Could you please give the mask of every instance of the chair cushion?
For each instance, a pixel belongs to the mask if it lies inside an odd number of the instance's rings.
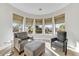
[[[26,48],[29,49],[31,51],[35,51],[36,50],[45,43],[37,41],[32,41],[32,42],[25,45],[25,50]]]
[[[24,39],[27,38],[27,32],[19,32],[21,33],[16,33],[14,34],[16,38]]]
[[[24,54],[26,54],[28,56],[37,56],[42,55],[40,54],[45,52],[45,43],[44,42],[40,42],[37,40],[35,40],[33,41],[32,42],[25,45],[24,48]]]
[[[66,32],[57,32],[57,39],[60,41],[64,41],[66,38]]]
[[[59,41],[54,41],[53,43],[52,41],[52,46],[54,46],[55,48],[59,48],[57,47],[62,48],[63,47],[63,43]]]

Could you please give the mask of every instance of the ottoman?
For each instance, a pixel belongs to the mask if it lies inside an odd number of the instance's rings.
[[[34,41],[36,40],[32,41],[32,42],[25,45],[24,48],[24,55],[31,56],[38,56],[44,53],[45,51],[45,43],[44,42]]]

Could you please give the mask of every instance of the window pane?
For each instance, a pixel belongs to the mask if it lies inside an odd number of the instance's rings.
[[[36,33],[42,33],[42,25],[37,25],[35,27],[36,29]]]
[[[25,30],[27,32],[30,34],[33,33],[33,19],[29,18],[26,18]]]
[[[14,23],[13,24],[13,32],[21,32],[22,30],[22,24]]]
[[[35,27],[35,32],[38,33],[42,33],[42,19],[35,19],[36,26]]]
[[[56,32],[59,31],[65,31],[65,27],[64,23],[59,23],[61,24],[56,24]]]
[[[16,14],[13,14],[13,32],[21,32],[23,27],[23,17]]]
[[[57,31],[65,31],[65,23],[64,25],[65,21],[65,14],[60,14],[62,15],[59,15],[54,18],[55,20],[55,32],[57,35]]]
[[[50,25],[45,25],[45,33],[52,34],[52,29],[53,31],[51,23]]]
[[[52,20],[52,18],[46,18],[45,20],[44,18],[45,24],[45,33],[50,34],[52,34],[53,28],[52,23],[53,25]]]
[[[26,25],[25,27],[25,31],[29,33],[29,34],[33,33],[33,26],[29,25]]]

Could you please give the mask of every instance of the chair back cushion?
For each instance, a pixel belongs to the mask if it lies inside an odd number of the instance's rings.
[[[59,41],[63,41],[66,40],[66,32],[57,32],[57,38]]]
[[[23,39],[27,38],[27,32],[20,32],[18,33],[14,33],[14,37],[17,38]]]

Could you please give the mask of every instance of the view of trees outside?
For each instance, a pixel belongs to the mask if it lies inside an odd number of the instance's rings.
[[[42,33],[42,25],[36,25],[35,28],[36,28],[35,32],[38,33]]]
[[[26,18],[25,29],[25,31],[29,33],[30,34],[34,33],[33,32],[33,19],[31,18]]]
[[[33,26],[28,26],[28,33],[33,33]]]
[[[56,35],[58,31],[65,31],[65,14],[61,14],[59,15],[58,15],[54,17],[55,21],[55,33]]]
[[[52,26],[52,24],[48,25],[45,25],[45,33],[50,34],[52,34],[52,29],[53,31]]]
[[[22,24],[14,23],[13,24],[13,32],[21,32],[22,30]]]
[[[64,23],[59,23],[61,24],[56,24],[56,32],[59,31],[65,31],[65,27]]]
[[[44,20],[45,24],[44,28],[45,26],[45,33],[48,34],[52,34],[53,26],[52,27],[53,21],[52,23],[52,18],[47,18],[45,19]]]
[[[25,25],[25,31],[29,33],[30,34],[34,33],[33,32],[33,26],[31,25]]]
[[[13,25],[12,23],[13,27],[13,32],[22,32],[23,26],[23,16],[18,15],[13,13]]]
[[[38,33],[42,34],[42,30],[43,24],[42,26],[43,22],[42,20],[44,19],[35,19],[35,33],[40,34]]]

